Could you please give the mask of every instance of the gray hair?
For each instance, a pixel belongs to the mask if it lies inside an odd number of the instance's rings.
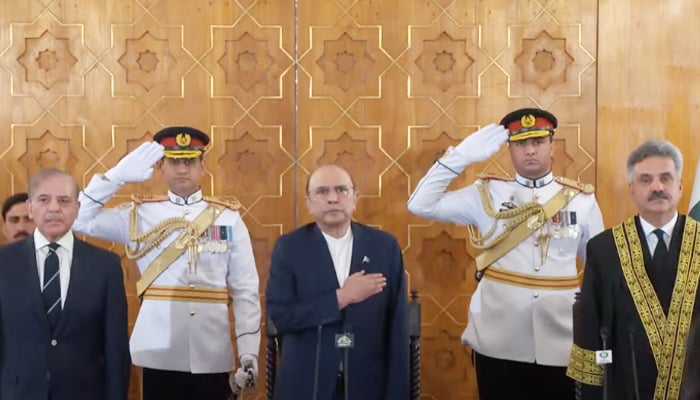
[[[683,164],[683,157],[680,151],[675,145],[668,141],[664,140],[655,139],[653,140],[648,140],[632,151],[628,157],[626,166],[628,179],[629,184],[634,182],[634,174],[633,169],[635,165],[650,157],[663,157],[672,159],[674,163],[677,176],[680,177],[681,175]]]
[[[29,188],[28,192],[30,200],[32,198],[39,185],[49,178],[56,177],[66,177],[70,179],[74,186],[75,190],[75,199],[77,199],[80,191],[79,185],[73,176],[59,169],[55,168],[49,168],[47,169],[43,169],[34,175],[32,177],[29,183]]]

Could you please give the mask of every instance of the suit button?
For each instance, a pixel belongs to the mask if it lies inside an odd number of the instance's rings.
[[[50,343],[52,347],[53,346],[56,346],[58,342],[57,341],[56,339],[52,339]]]
[[[46,379],[49,380],[51,379],[51,374],[52,373],[48,372],[46,374]]]
[[[190,311],[190,316],[194,316],[196,314],[195,311]]]
[[[534,298],[538,298],[539,297],[539,293],[537,292],[536,291],[533,295]]]

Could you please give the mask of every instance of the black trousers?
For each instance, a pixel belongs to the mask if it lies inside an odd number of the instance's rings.
[[[491,358],[474,352],[478,388],[480,400],[573,400],[575,395],[575,385],[573,380],[565,375],[566,367],[556,367]]]
[[[172,371],[143,368],[143,400],[228,400],[231,393],[228,381],[229,373],[199,374],[193,374],[188,372]]]

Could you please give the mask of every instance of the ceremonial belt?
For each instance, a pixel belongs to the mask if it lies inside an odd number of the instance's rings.
[[[492,265],[484,272],[483,277],[493,281],[509,285],[537,289],[562,290],[577,289],[580,285],[581,273],[573,276],[534,276],[505,270]]]
[[[506,238],[491,248],[487,249],[476,258],[477,277],[480,277],[487,268],[508,252],[521,243],[534,232],[541,227],[542,223],[552,217],[569,203],[580,191],[567,187],[560,189],[549,201],[541,205],[544,213],[544,218],[540,221],[541,216],[536,215],[532,216],[522,223],[516,226]]]
[[[199,245],[196,241],[202,234],[216,219],[225,208],[211,203],[205,210],[201,212],[181,234],[162,251],[160,255],[155,258],[142,273],[140,278],[136,285],[137,296],[141,297],[149,286],[153,283],[158,276],[164,271],[188,249]],[[194,261],[196,262],[196,256]]]
[[[196,302],[213,303],[218,303],[227,304],[229,300],[229,294],[228,289],[224,288],[220,289],[195,287],[171,286],[160,286],[152,285],[148,287],[143,295],[143,299],[174,301]]]

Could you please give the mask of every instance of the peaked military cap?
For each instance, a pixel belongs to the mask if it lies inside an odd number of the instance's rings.
[[[182,159],[183,158],[196,158],[201,156],[205,150],[210,140],[209,136],[203,132],[195,128],[183,126],[173,126],[162,129],[154,135],[153,140],[164,146],[164,156],[168,158]]]
[[[553,135],[557,126],[557,120],[555,116],[549,112],[541,109],[531,108],[524,108],[512,112],[506,115],[500,122],[509,132],[509,141],[512,142],[533,138],[549,136]]]

